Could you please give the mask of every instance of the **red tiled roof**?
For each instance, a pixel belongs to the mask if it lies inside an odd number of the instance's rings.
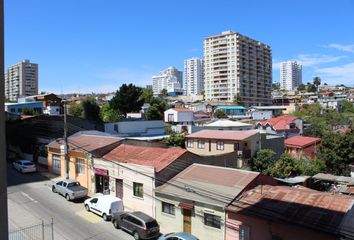
[[[303,136],[294,136],[289,138],[284,141],[285,145],[289,147],[295,147],[302,148],[306,147],[310,145],[317,144],[321,142],[321,140],[322,139],[318,138]]]
[[[185,138],[205,139],[227,140],[234,141],[239,141],[244,140],[259,133],[259,131],[257,130],[237,131],[235,130],[203,130],[189,135]]]
[[[122,144],[114,149],[110,152],[102,157],[103,159],[111,161],[115,161],[125,163],[130,163],[142,165],[147,166],[151,166],[155,167],[156,173],[162,170],[166,167],[171,163],[179,158],[183,154],[187,151],[182,148],[178,147],[174,148],[163,148],[153,147],[137,146]]]
[[[323,192],[319,192],[311,189],[295,188],[280,186],[276,186],[262,185],[246,192],[239,198],[233,201],[226,209],[241,214],[254,216],[284,223],[287,222],[322,231],[328,232],[333,234],[338,231],[345,214],[352,205],[353,198],[349,196]]]
[[[264,127],[265,126],[268,124],[272,127],[277,130],[282,130],[289,129],[289,124],[294,122],[294,121],[298,118],[292,115],[284,115],[266,120],[261,121],[261,125]]]

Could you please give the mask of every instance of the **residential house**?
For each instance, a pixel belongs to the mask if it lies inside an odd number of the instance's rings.
[[[225,224],[225,207],[232,202],[233,199],[241,194],[245,191],[259,184],[271,184],[275,183],[274,179],[263,175],[257,172],[228,168],[197,164],[193,164],[170,180],[165,184],[155,189],[156,203],[156,218],[160,226],[161,232],[165,233],[172,232],[187,232],[193,234],[201,240],[218,239],[224,239],[227,226]]]
[[[242,106],[234,105],[235,106],[230,105],[232,106],[217,106],[214,110],[214,114],[215,112],[215,111],[220,110],[224,111],[227,116],[231,118],[242,118],[246,116],[246,108]]]
[[[354,214],[353,201],[352,197],[342,195],[316,191],[311,189],[282,186],[258,185],[259,186],[245,192],[234,200],[230,205],[226,207],[226,240],[276,240],[306,240],[319,239],[324,240],[347,239],[353,239]]]
[[[166,123],[170,123],[173,131],[178,132],[191,132],[191,127],[193,124],[194,118],[193,111],[190,110],[186,108],[173,108],[166,110],[164,113],[164,120]]]
[[[92,157],[98,157],[102,156],[121,144],[122,138],[112,137],[96,131],[88,131],[84,132],[79,132],[67,138],[69,147],[68,153],[69,159],[69,178],[79,181],[82,186],[87,187],[90,192],[96,192],[97,185],[103,187],[105,183],[101,179],[96,179],[96,185],[92,184],[91,177],[96,170],[93,167]],[[60,175],[62,178],[66,178],[66,163],[64,147],[64,141],[61,139],[52,142],[47,145],[48,153],[48,170],[53,173]]]
[[[164,127],[164,122],[160,120],[139,120],[133,121],[135,120],[132,120],[128,121],[123,121],[111,123],[105,123],[104,126],[105,132],[116,136],[123,137],[136,137],[141,136],[145,137],[150,136],[167,135]]]
[[[283,111],[284,111],[288,108],[281,106],[252,106],[248,108],[248,115],[254,120],[260,120],[269,119],[273,117],[277,117],[281,115]]]
[[[256,125],[257,129],[258,129],[268,134],[283,136],[286,138],[293,136],[298,135],[303,133],[303,120],[296,117],[292,115],[283,115],[278,117],[265,120],[263,120]]]
[[[231,153],[236,152],[238,157],[235,161],[239,161],[237,162],[240,169],[243,165],[244,161],[251,158],[260,148],[260,135],[258,130],[247,130],[243,131],[225,130],[203,130],[186,136],[186,149],[190,152],[200,156],[220,156]]]
[[[184,169],[190,165],[189,153],[184,149],[179,147],[173,148],[166,148],[126,145],[128,144],[122,144],[100,158],[94,158],[94,163],[95,175],[92,179],[96,179],[103,178],[107,185],[106,187],[110,190],[110,194],[117,196],[123,200],[125,208],[132,211],[141,211],[151,216],[155,216],[155,196],[153,190],[158,186],[169,180]],[[103,190],[96,187],[96,191]]]
[[[294,136],[289,138],[285,139],[284,143],[285,143],[286,152],[290,154],[296,158],[299,159],[302,157],[315,158],[318,151],[321,140],[320,138],[309,137],[305,136]]]

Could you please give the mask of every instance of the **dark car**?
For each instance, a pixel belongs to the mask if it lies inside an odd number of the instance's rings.
[[[149,216],[142,212],[119,212],[114,214],[112,218],[112,222],[115,228],[119,229],[120,228],[125,230],[132,234],[136,240],[141,239],[149,239],[156,238],[160,235],[160,231],[159,226],[155,219]]]

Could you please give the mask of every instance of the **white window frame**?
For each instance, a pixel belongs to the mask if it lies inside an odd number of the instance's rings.
[[[194,143],[193,139],[188,139],[187,142],[187,147],[192,148],[194,147]]]
[[[86,168],[86,162],[84,158],[76,158],[75,160],[75,164],[76,174],[85,174]]]
[[[205,141],[203,140],[198,140],[198,148],[200,149],[204,149],[205,147]]]
[[[216,150],[224,150],[224,142],[222,141],[217,141],[216,144]]]

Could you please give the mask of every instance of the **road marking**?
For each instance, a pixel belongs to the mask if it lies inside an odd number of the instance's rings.
[[[37,201],[31,197],[27,194],[21,191],[21,193],[22,195],[30,200],[35,203],[38,203],[38,201]]]
[[[103,221],[101,217],[91,212],[87,212],[86,210],[81,210],[77,212],[75,212],[75,214],[88,221],[92,223],[98,223]]]

